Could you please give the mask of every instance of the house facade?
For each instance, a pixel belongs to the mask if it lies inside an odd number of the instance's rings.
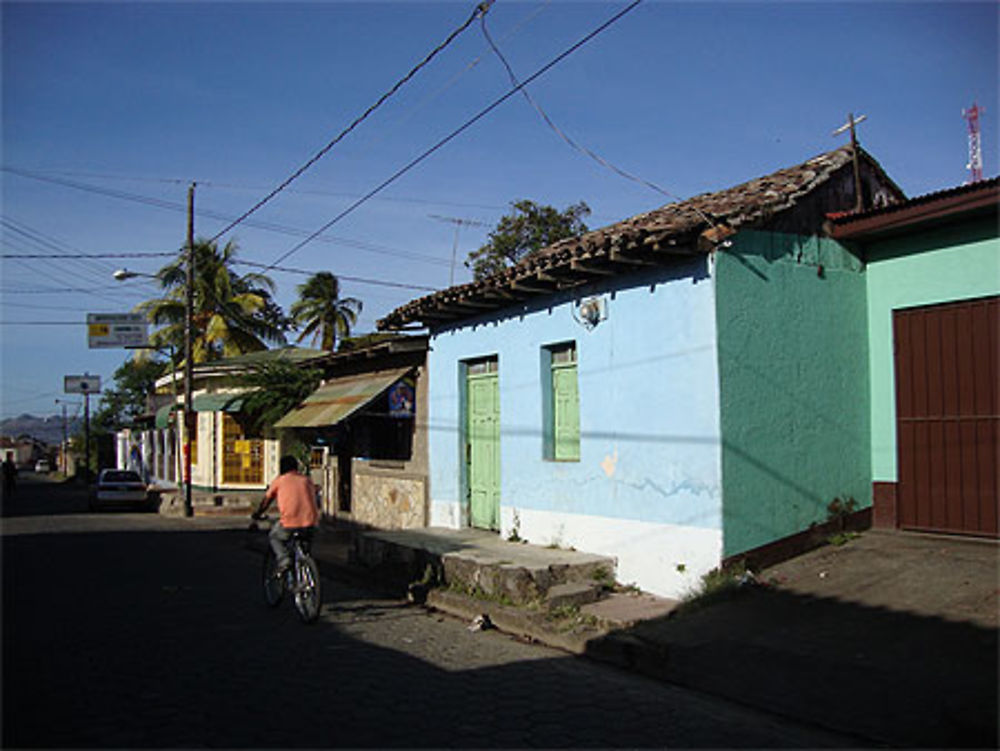
[[[316,391],[274,424],[284,445],[293,442],[310,446],[310,471],[321,492],[324,518],[355,528],[404,529],[428,526],[427,391],[425,365],[428,342],[426,337],[399,336],[358,347],[345,347],[310,364],[324,369],[324,379]]]
[[[823,234],[828,214],[853,207],[856,169],[867,205],[890,205],[904,196],[869,155],[844,148],[740,186],[671,205],[536,252],[503,273],[412,301],[379,322],[388,329],[420,322],[430,328],[429,399],[430,524],[449,527],[478,526],[504,536],[615,556],[618,579],[658,594],[674,597],[696,586],[701,576],[726,560],[760,550],[828,520],[835,509],[870,507],[869,393],[865,267],[855,252]]]
[[[997,537],[1000,382],[1000,239],[998,235],[999,179],[994,179],[916,198],[893,207],[835,219],[831,232],[836,239],[855,248],[866,262],[871,418],[871,456],[875,525],[885,527]]]
[[[196,415],[197,430],[191,432],[191,474],[192,490],[198,493],[233,497],[245,494],[256,498],[278,472],[281,445],[277,437],[253,430],[242,416],[244,387],[238,380],[256,365],[275,360],[304,364],[323,356],[322,351],[289,347],[281,349],[257,352],[210,363],[198,363],[193,369],[192,408]],[[117,437],[117,463],[119,467],[135,469],[149,482],[165,489],[180,486],[183,478],[183,451],[186,440],[181,418],[183,382],[179,372],[171,372],[159,379],[152,400],[153,411],[147,423],[119,433]]]

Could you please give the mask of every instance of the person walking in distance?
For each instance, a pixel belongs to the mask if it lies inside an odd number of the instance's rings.
[[[281,458],[279,466],[280,475],[273,480],[253,517],[257,519],[261,518],[272,502],[276,500],[279,512],[279,520],[270,528],[269,541],[278,563],[278,570],[282,572],[289,568],[291,561],[287,546],[293,530],[312,528],[318,524],[319,514],[316,499],[317,495],[315,483],[309,477],[299,473],[298,461],[292,456],[286,455]]]
[[[12,500],[16,489],[17,470],[13,458],[13,452],[7,452],[5,459],[2,464],[3,496],[6,500]]]

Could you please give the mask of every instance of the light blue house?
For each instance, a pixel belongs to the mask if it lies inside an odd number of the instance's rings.
[[[664,596],[678,596],[725,560],[765,549],[829,519],[834,499],[871,507],[866,279],[862,260],[823,233],[828,214],[854,207],[856,171],[866,205],[886,206],[904,197],[869,154],[842,148],[742,185],[668,206],[538,251],[505,272],[412,301],[378,323],[388,330],[419,322],[430,329],[427,421],[430,474],[430,525],[494,529],[499,535],[615,556],[618,579]]]

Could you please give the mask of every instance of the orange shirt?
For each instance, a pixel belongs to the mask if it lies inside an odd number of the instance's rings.
[[[315,526],[318,522],[319,517],[316,501],[316,487],[310,478],[297,472],[293,471],[278,476],[270,485],[266,493],[268,501],[277,497],[277,503],[280,514],[280,524],[286,528],[295,528]]]

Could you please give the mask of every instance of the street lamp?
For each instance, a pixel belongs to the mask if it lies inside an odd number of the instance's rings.
[[[193,373],[192,350],[193,292],[193,226],[189,221],[189,234],[187,250],[185,287],[185,308],[184,381],[183,418],[184,434],[182,481],[184,485],[184,514],[188,517],[193,516],[192,485],[192,431],[197,429],[196,414],[192,409],[192,387]],[[120,282],[137,277],[160,278],[154,275],[136,272],[124,268],[113,271],[113,277]],[[176,398],[176,365],[171,344],[171,362],[173,369],[174,393]],[[193,202],[193,184],[188,198]]]
[[[184,377],[184,389],[183,416],[185,441],[184,446],[184,464],[183,481],[185,486],[184,505],[185,516],[193,516],[191,439],[192,431],[197,429],[197,413],[192,410],[193,350],[194,255],[194,197],[196,184],[192,182],[188,191],[188,211],[185,274]],[[123,268],[112,273],[115,279],[121,281],[138,276],[154,276],[130,271]]]

